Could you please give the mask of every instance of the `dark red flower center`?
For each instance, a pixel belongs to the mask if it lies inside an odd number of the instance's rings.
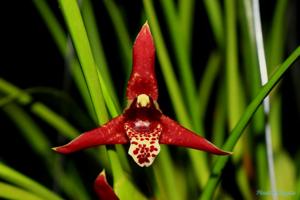
[[[145,94],[141,94],[132,102],[129,109],[125,112],[125,116],[128,118],[124,124],[124,128],[128,137],[130,141],[130,147],[128,152],[133,158],[140,166],[150,166],[158,154],[160,150],[159,141],[160,136],[162,132],[162,127],[159,121],[161,114],[157,107],[151,98]]]

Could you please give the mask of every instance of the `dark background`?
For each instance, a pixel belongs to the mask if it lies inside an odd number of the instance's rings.
[[[31,1],[1,1],[0,24],[0,42],[1,48],[0,77],[23,89],[38,87],[48,87],[55,88],[72,95],[81,108],[85,109],[76,88],[69,76],[68,72],[65,67],[64,58],[62,58],[48,30],[39,14]],[[37,156],[32,152],[27,143],[18,136],[18,131],[13,123],[8,119],[4,113],[0,109],[0,160],[7,162],[11,166],[20,171],[38,180],[47,182],[47,178],[43,176],[44,172],[40,166],[32,163],[36,162]],[[290,154],[294,156],[299,145],[300,99],[300,71],[299,62],[285,75],[282,85],[283,108],[282,112],[283,118],[283,136],[284,143]],[[117,41],[116,41],[113,27],[101,0],[93,1],[95,13],[96,13],[109,66],[114,71],[113,75],[118,93],[120,99],[124,99],[124,94],[123,87],[127,80],[123,80],[124,75],[118,68],[122,62]],[[210,28],[200,30],[199,26],[194,26],[193,51],[198,53],[192,55],[194,66],[204,66],[207,60],[208,53],[215,47],[215,45]],[[286,57],[300,43],[299,38],[299,2],[295,0],[290,2],[289,11],[287,15],[288,21],[287,28],[290,30],[288,38],[288,46],[285,52]],[[117,1],[124,9],[132,40],[133,40],[143,22],[140,21],[142,1],[129,1]],[[268,28],[270,25],[274,4],[273,0],[261,1],[262,19],[263,26]],[[169,98],[165,91],[165,87],[160,75],[160,71],[157,69],[160,86],[160,106],[167,114],[172,116],[173,112],[168,103]],[[195,13],[196,16],[194,24],[199,23],[205,27],[209,27],[207,19],[202,3],[199,1],[196,6],[201,8],[203,12],[199,12]],[[52,99],[47,95],[32,95],[58,111],[61,105],[57,105],[56,101]],[[63,19],[61,15],[57,1],[48,1],[56,14],[63,24]],[[39,119],[35,118],[46,128],[50,138],[57,144],[57,137],[50,132],[56,132],[52,128],[45,124]],[[194,68],[196,76],[196,80],[200,80],[200,76],[202,69]],[[165,22],[162,13],[158,13],[160,17],[162,28]]]

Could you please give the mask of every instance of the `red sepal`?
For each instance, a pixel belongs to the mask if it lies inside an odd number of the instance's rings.
[[[155,57],[155,49],[153,40],[148,23],[146,22],[141,29],[135,41],[133,48],[133,66],[130,78],[128,82],[127,91],[127,96],[128,100],[132,100],[140,94],[145,94],[152,97],[154,101],[158,99],[158,89],[157,84],[154,67]]]
[[[163,128],[162,133],[160,139],[160,143],[163,144],[174,145],[178,146],[191,148],[201,150],[215,154],[220,155],[227,155],[232,153],[228,152],[227,152],[220,149],[210,142],[204,138],[185,128],[181,126],[176,122],[166,116],[162,115],[160,119]]]
[[[124,144],[129,142],[128,138],[125,132],[124,125],[124,117],[125,116],[121,115],[113,119],[101,127],[96,128],[90,131],[84,133],[77,137],[67,144],[65,145],[53,148],[53,150],[54,150],[60,153],[70,153],[83,149],[91,147],[100,145],[117,144]]]
[[[106,177],[104,169],[98,176],[96,179],[94,183],[94,189],[99,199],[100,200],[119,200],[119,199],[115,193],[114,193],[113,189],[108,183]]]

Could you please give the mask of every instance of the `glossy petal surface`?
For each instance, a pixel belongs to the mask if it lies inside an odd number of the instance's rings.
[[[154,100],[157,100],[158,96],[158,92],[157,83],[155,75],[154,65],[155,59],[155,49],[153,39],[151,34],[150,29],[147,23],[145,23],[141,30],[136,38],[133,48],[133,66],[130,78],[128,82],[127,91],[127,96],[128,100],[132,100],[140,94],[145,94],[149,96]]]
[[[94,189],[99,199],[100,200],[120,200],[114,192],[112,187],[108,184],[105,173],[103,170],[98,176],[95,181],[94,185]]]
[[[121,115],[113,119],[101,127],[92,130],[84,133],[77,137],[67,144],[63,146],[52,148],[56,151],[60,153],[70,153],[83,149],[91,147],[100,145],[115,144],[124,144],[129,142],[128,137],[126,136],[123,124],[125,119],[123,115]]]
[[[163,134],[161,135],[160,142],[162,144],[174,145],[191,148],[201,150],[215,154],[220,155],[227,155],[232,153],[228,152],[227,152],[220,149],[204,138],[185,128],[180,125],[176,122],[169,118],[169,117],[162,115],[160,121],[163,127]]]

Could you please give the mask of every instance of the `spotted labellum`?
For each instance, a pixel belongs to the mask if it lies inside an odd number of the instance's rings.
[[[102,126],[82,134],[64,146],[54,148],[54,150],[60,153],[69,153],[94,146],[114,144],[124,144],[129,143],[130,145],[128,152],[137,164],[142,167],[151,165],[160,151],[160,144],[175,145],[200,150],[219,155],[228,155],[229,153],[220,149],[202,137],[191,131],[183,127],[168,117],[163,114],[159,108],[157,101],[158,97],[158,90],[154,67],[155,55],[155,49],[153,39],[148,25],[146,22],[138,34],[133,47],[133,66],[126,93],[127,95],[128,105],[123,113]]]

